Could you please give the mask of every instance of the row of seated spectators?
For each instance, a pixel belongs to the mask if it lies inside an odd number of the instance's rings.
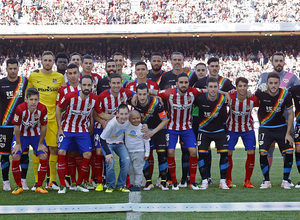
[[[0,0],[0,24],[17,24],[20,14],[24,17],[28,17],[28,24],[37,25],[87,25],[110,24],[153,24],[161,23],[166,24],[177,23],[245,23],[264,22],[268,23],[279,22],[300,22],[300,2],[293,0],[266,0],[262,1],[256,0],[169,0],[140,0],[140,7],[138,11],[131,10],[132,4],[132,0],[33,0]]]

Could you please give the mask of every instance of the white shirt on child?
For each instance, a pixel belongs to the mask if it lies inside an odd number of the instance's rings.
[[[108,122],[100,137],[105,140],[106,140],[107,144],[119,144],[124,143],[123,138],[124,140],[124,134],[126,127],[127,129],[128,124],[130,124],[129,121],[127,121],[123,124],[119,123],[116,118],[118,117],[114,117]]]
[[[150,151],[150,139],[145,140],[143,137],[143,133],[141,132],[142,124],[140,124],[137,126],[135,126],[130,123],[129,123],[125,131],[125,145],[127,148],[129,153],[130,152],[144,152],[145,150],[145,157],[149,157]]]

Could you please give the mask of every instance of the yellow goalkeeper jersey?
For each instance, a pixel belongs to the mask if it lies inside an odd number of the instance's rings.
[[[58,91],[61,86],[65,81],[63,75],[59,73],[54,71],[53,70],[51,74],[44,74],[40,69],[39,72],[32,72],[29,77],[28,80],[28,84],[27,88],[33,87],[37,89],[39,93],[40,98],[40,102],[43,104],[47,107],[48,115],[48,121],[51,122],[56,121],[55,113],[56,107],[56,100],[58,92]]]

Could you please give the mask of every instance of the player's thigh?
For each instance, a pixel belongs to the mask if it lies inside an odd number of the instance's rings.
[[[227,131],[227,136],[228,146],[228,150],[235,150],[235,147],[238,141],[238,139],[240,136],[240,132]]]
[[[0,128],[0,155],[9,155],[11,153],[11,149],[13,140],[13,128]]]
[[[287,126],[283,126],[285,127],[280,127],[275,130],[277,131],[273,133],[276,134],[276,142],[277,142],[281,153],[283,154],[293,152],[293,145],[292,145],[287,141],[286,143],[285,139],[287,128]]]
[[[159,131],[151,138],[151,140],[153,143],[154,149],[157,149],[155,150],[159,152],[162,151],[166,151],[167,146],[166,137],[166,131],[167,130],[163,129]]]
[[[213,134],[213,138],[215,142],[217,150],[217,153],[224,153],[228,152],[228,144],[226,131],[222,131],[220,132],[219,132],[211,134],[212,136]]]
[[[168,130],[166,132],[166,139],[168,143],[168,147],[166,148],[171,149],[175,149],[176,147],[176,145],[178,141],[178,131]]]
[[[57,130],[58,132],[57,123],[55,122],[48,122],[47,125],[47,130],[45,139],[46,141],[47,146],[52,147],[56,147],[58,146],[57,141]]]
[[[212,140],[211,139],[208,133],[199,131],[197,137],[197,143],[198,149],[198,153],[208,153],[209,147],[210,145]]]
[[[275,139],[272,133],[273,131],[273,129],[261,127],[259,129],[258,137],[259,149],[260,153],[268,153],[268,151],[270,147],[275,140]]]
[[[256,146],[256,141],[255,134],[254,130],[249,130],[251,131],[243,132],[242,131],[241,137],[246,151],[251,150],[255,150]]]
[[[196,140],[194,133],[192,129],[187,129],[189,130],[184,130],[180,132],[180,137],[182,140],[184,144],[184,147],[187,148],[195,148],[197,147]]]
[[[75,141],[77,145],[79,152],[85,153],[86,152],[90,152],[92,151],[92,147],[91,138],[88,132],[82,132],[78,133],[74,133],[76,134],[74,138]]]

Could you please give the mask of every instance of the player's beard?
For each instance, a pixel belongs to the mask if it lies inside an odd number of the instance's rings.
[[[280,65],[278,65],[274,68],[276,72],[280,73],[283,69],[284,68]]]
[[[185,93],[187,92],[187,88],[185,87],[181,88],[179,88],[180,92]]]
[[[90,94],[90,90],[82,90],[82,93],[87,96],[88,95]]]
[[[157,71],[161,71],[161,67],[163,66],[160,66],[156,68],[154,67],[156,66],[152,66],[152,70]]]

